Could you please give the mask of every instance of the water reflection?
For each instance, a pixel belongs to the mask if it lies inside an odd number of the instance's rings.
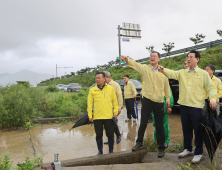
[[[95,135],[94,126],[89,125],[81,126],[69,131],[73,124],[63,125],[49,124],[47,125],[42,125],[38,127],[30,129],[30,132],[33,144],[36,151],[37,156],[44,154],[43,162],[49,162],[53,161],[54,153],[59,153],[59,159],[61,160],[78,158],[88,156],[92,156],[97,154],[97,147],[95,139]],[[28,155],[33,156],[34,153],[30,139],[29,131],[12,131],[6,132],[0,131],[0,157],[4,155],[4,153],[10,152],[13,163],[21,162],[25,160],[25,156]],[[140,119],[136,122],[125,122],[126,117],[126,111],[124,108],[118,118],[118,125],[122,136],[122,140],[120,144],[115,143],[114,148],[114,152],[129,150],[134,146],[137,135]],[[182,137],[182,133],[180,119],[180,115],[170,115],[170,130],[171,140],[177,140]],[[153,126],[149,123],[147,127],[147,133],[153,136]],[[108,153],[108,145],[104,145],[104,154]],[[107,138],[104,131],[103,138],[106,142]],[[139,111],[139,118],[140,116],[140,109]]]

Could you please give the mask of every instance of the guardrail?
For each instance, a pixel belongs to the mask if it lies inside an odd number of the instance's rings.
[[[197,45],[197,49],[210,48],[215,46],[220,45],[222,44],[222,39],[220,40],[212,41],[210,42]],[[176,55],[188,52],[192,50],[196,50],[196,46],[190,46],[192,47],[188,47],[183,49],[173,51],[169,54],[171,54],[172,57],[172,55]],[[149,61],[149,57],[147,57],[142,59],[136,60],[136,61],[140,63],[143,62]],[[160,58],[166,57],[169,56],[168,53],[162,53],[164,54],[160,54]],[[125,63],[123,64],[120,65],[122,66],[126,66],[127,64]]]

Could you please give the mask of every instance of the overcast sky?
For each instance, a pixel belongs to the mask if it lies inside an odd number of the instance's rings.
[[[123,55],[127,55],[134,59],[139,59],[150,56],[145,46],[154,45],[154,49],[162,53],[163,43],[175,42],[175,50],[191,46],[194,44],[188,39],[198,33],[206,35],[204,42],[213,41],[220,38],[216,32],[217,29],[222,29],[222,13],[221,8],[222,4],[222,0],[157,0],[153,1],[149,0],[31,0],[0,0],[0,74],[5,73],[15,73],[24,69],[27,69],[35,72],[54,75],[56,66],[73,67],[72,69],[58,69],[58,76],[88,67],[105,64],[111,60],[115,60],[118,55],[118,46],[117,27],[124,22],[140,24],[141,28],[141,40],[130,40],[130,42],[121,42]]]

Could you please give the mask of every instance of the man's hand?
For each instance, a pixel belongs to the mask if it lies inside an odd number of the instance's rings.
[[[210,107],[212,110],[216,110],[215,109],[217,105],[218,104],[214,101],[213,101],[211,102],[210,103]]]
[[[136,95],[134,93],[133,98],[136,98]]]
[[[89,118],[89,121],[93,122],[93,118]]]
[[[167,110],[168,114],[171,114],[172,112],[172,108],[168,108]]]
[[[121,56],[121,60],[124,61],[128,62],[126,61],[128,61],[128,57],[127,56],[119,55]]]
[[[116,122],[117,119],[117,115],[113,115],[113,119],[114,117]]]
[[[170,102],[168,101],[166,101],[166,107],[169,108],[170,108]]]
[[[121,112],[121,109],[118,109],[118,116]]]
[[[159,72],[163,72],[164,71],[164,67],[160,65],[158,65],[158,70]]]

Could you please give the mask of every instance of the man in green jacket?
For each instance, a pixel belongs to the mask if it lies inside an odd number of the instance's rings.
[[[174,100],[173,95],[171,90],[170,88],[171,94],[170,102],[170,106],[168,109],[166,106],[166,98],[164,95],[164,114],[163,123],[164,127],[165,139],[165,146],[167,149],[170,139],[169,127],[169,123],[168,114],[170,114],[172,112],[172,108],[174,103]],[[153,125],[155,129],[154,132],[154,141],[157,141],[156,130],[156,125],[153,111],[152,110]]]

